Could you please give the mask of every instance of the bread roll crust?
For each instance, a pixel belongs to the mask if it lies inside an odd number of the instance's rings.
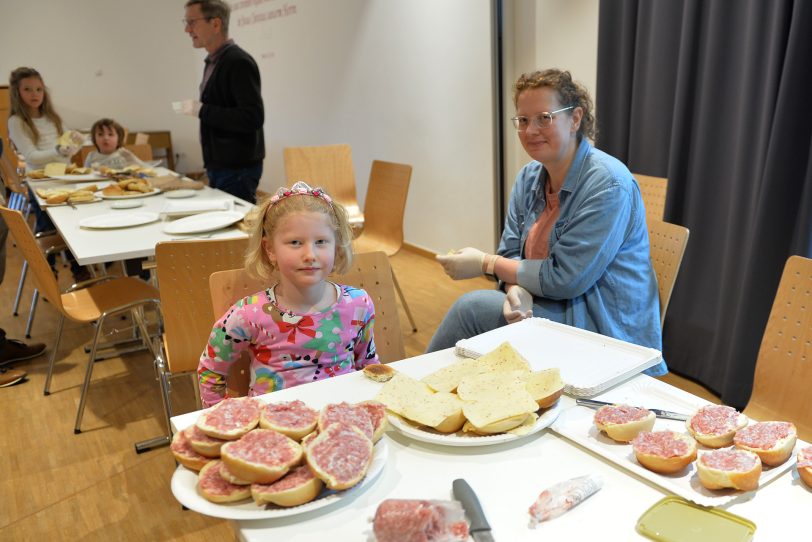
[[[669,431],[664,431],[660,432],[641,432],[632,442],[636,459],[641,465],[654,472],[665,474],[670,474],[679,472],[696,459],[697,455],[696,441],[688,435]],[[678,455],[663,455],[645,451],[644,447],[641,443],[650,435],[664,435],[669,432],[674,440],[684,442],[688,445],[685,453]]]
[[[703,453],[696,462],[697,474],[701,484],[706,488],[713,490],[731,488],[744,491],[755,490],[758,486],[760,477],[762,470],[762,464],[757,455],[749,451],[732,449],[733,450],[716,450]],[[706,464],[707,457],[717,453],[728,453],[732,451],[741,454],[747,454],[755,459],[753,467],[746,470],[724,470],[711,467]]]
[[[220,503],[234,502],[246,499],[251,496],[250,486],[237,486],[232,484],[231,490],[226,494],[213,493],[207,490],[202,482],[207,477],[212,476],[216,476],[222,479],[220,472],[221,461],[215,460],[209,462],[201,471],[199,475],[198,492],[205,498],[211,502]]]
[[[376,382],[387,382],[393,377],[396,371],[387,365],[383,364],[371,364],[364,367],[363,372],[364,376]]]

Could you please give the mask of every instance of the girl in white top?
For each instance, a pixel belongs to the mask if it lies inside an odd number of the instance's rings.
[[[104,166],[114,169],[121,169],[130,165],[137,165],[146,167],[147,165],[139,159],[129,150],[122,147],[124,140],[124,128],[113,119],[103,118],[94,123],[91,130],[91,135],[96,151],[91,151],[85,159],[85,167],[94,167]]]
[[[32,68],[20,67],[11,72],[9,83],[10,99],[10,116],[8,120],[9,137],[19,152],[25,158],[28,169],[40,168],[51,162],[67,163],[79,148],[74,146],[58,146],[57,141],[64,130],[62,120],[53,108],[48,91],[38,71]]]

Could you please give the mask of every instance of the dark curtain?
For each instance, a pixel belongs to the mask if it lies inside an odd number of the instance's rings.
[[[665,220],[689,227],[691,234],[665,322],[663,354],[671,370],[706,385],[730,405],[743,409],[749,398],[758,350],[784,264],[791,254],[812,255],[812,1],[801,0],[601,0],[596,107],[599,133],[595,145],[626,162],[632,172],[669,178]]]

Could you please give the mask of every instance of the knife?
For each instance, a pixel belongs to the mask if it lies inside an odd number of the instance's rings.
[[[654,413],[656,417],[682,421],[686,421],[691,416],[684,414],[661,409],[649,408],[649,410]],[[617,403],[586,399],[576,399],[576,404],[593,408],[598,408],[605,405],[612,405]]]
[[[453,496],[461,503],[470,522],[469,533],[476,542],[494,542],[490,526],[484,514],[483,510],[477,497],[470,485],[463,479],[455,479],[452,484]]]

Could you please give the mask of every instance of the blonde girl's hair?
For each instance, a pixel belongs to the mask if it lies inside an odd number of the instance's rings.
[[[577,140],[581,141],[584,136],[594,141],[597,133],[593,109],[593,104],[589,93],[583,85],[573,80],[570,72],[558,69],[548,69],[522,74],[515,83],[513,89],[513,96],[514,106],[517,106],[519,96],[524,90],[547,87],[556,91],[562,106],[581,107],[583,114],[577,134]],[[572,110],[564,112],[571,115]]]
[[[264,199],[260,204],[257,214],[258,218],[253,224],[246,253],[245,267],[250,276],[267,281],[273,280],[277,268],[269,259],[262,245],[263,240],[272,241],[278,225],[285,216],[299,212],[316,212],[324,214],[329,218],[335,237],[335,260],[333,273],[342,274],[348,270],[352,262],[352,234],[346,209],[338,202],[315,195],[311,192],[305,193],[295,193],[280,197],[279,195],[284,189],[280,189],[275,196]]]
[[[15,115],[22,119],[29,132],[35,144],[39,143],[40,134],[34,123],[32,118],[22,100],[19,91],[19,85],[22,79],[33,77],[38,78],[43,84],[43,101],[39,108],[40,112],[45,117],[55,124],[58,134],[62,134],[63,130],[62,118],[56,113],[52,105],[49,92],[40,74],[36,69],[27,67],[19,67],[11,72],[9,80],[10,106],[10,115]]]

